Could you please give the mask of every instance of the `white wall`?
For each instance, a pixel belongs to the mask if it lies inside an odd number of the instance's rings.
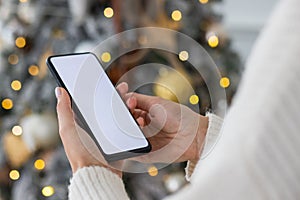
[[[223,16],[224,24],[226,31],[229,35],[233,42],[233,48],[238,51],[243,61],[245,61],[251,50],[252,46],[260,31],[266,22],[271,12],[278,0],[224,0],[222,4],[223,4],[222,12]]]

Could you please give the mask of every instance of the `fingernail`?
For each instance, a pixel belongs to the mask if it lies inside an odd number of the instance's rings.
[[[61,95],[61,90],[58,86],[57,88],[56,86],[55,91],[56,98],[59,98]]]

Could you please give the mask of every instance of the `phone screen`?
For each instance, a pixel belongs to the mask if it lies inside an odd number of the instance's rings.
[[[129,151],[133,152],[144,149],[144,153],[150,151],[150,144],[143,134],[140,128],[126,106],[108,77],[97,58],[94,54],[88,53],[83,53],[81,54],[74,54],[59,56],[53,56],[48,59],[47,62],[50,68],[54,68],[55,74],[64,87],[67,89],[78,109],[92,133],[94,137],[93,139],[100,145],[103,153],[108,155],[124,153]]]

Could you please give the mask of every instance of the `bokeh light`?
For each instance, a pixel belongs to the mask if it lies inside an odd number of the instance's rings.
[[[189,57],[189,53],[186,51],[181,51],[179,54],[179,59],[182,61],[187,61]]]
[[[180,11],[178,10],[174,10],[171,15],[171,16],[174,21],[180,21],[182,17],[182,15]]]
[[[207,4],[209,0],[200,0],[198,1],[202,4]]]
[[[157,176],[158,174],[158,169],[154,166],[152,166],[148,168],[148,174],[151,176]]]
[[[9,174],[10,179],[13,180],[18,180],[20,178],[20,174],[19,171],[15,170],[11,170]]]
[[[39,159],[35,161],[34,164],[35,169],[39,170],[43,170],[45,167],[45,161],[41,159]]]
[[[31,65],[28,69],[28,73],[33,76],[37,76],[39,73],[39,67],[35,65]]]
[[[9,54],[8,61],[11,65],[16,65],[19,61],[19,59],[17,55],[15,54],[11,54],[10,56]]]
[[[213,35],[208,38],[208,42],[209,46],[213,48],[217,47],[219,43],[219,38],[215,35]]]
[[[113,17],[114,13],[113,9],[110,7],[108,7],[104,9],[104,15],[106,18],[110,18]]]
[[[19,80],[15,80],[11,82],[11,88],[16,91],[19,91],[22,87],[22,85],[20,81]]]
[[[2,108],[7,109],[5,110],[9,110],[13,108],[13,101],[11,99],[7,98],[3,100],[2,103]]]
[[[226,88],[230,86],[230,79],[227,77],[222,77],[220,80],[220,86],[224,88]]]
[[[43,196],[48,197],[52,196],[55,192],[55,191],[54,187],[50,186],[45,186],[42,190],[42,192]]]
[[[24,48],[26,44],[26,39],[23,37],[18,37],[17,39],[16,37],[15,44],[18,48]]]
[[[104,52],[103,54],[102,52],[101,59],[102,61],[107,63],[108,62],[111,60],[111,54],[108,52]]]
[[[189,102],[194,105],[198,104],[199,100],[199,97],[196,95],[191,95],[189,99]]]
[[[13,127],[12,130],[12,134],[16,136],[18,136],[22,135],[23,131],[21,126],[17,125]]]

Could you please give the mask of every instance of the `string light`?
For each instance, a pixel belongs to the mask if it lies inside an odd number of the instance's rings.
[[[18,136],[22,135],[23,131],[21,126],[17,125],[13,127],[12,130],[12,134],[16,136]]]
[[[55,193],[55,189],[51,186],[45,186],[42,190],[42,194],[46,197],[50,197],[51,196]]]
[[[2,107],[7,110],[9,110],[13,108],[13,101],[11,99],[7,98],[3,100],[2,103]]]
[[[16,65],[19,61],[19,59],[17,55],[15,54],[11,54],[8,58],[8,62],[13,65]]]
[[[213,48],[217,47],[219,43],[219,38],[215,35],[213,35],[208,38],[208,42],[209,46]]]
[[[191,95],[189,99],[189,102],[194,105],[198,104],[199,100],[199,97],[196,95]]]
[[[37,76],[39,73],[39,67],[35,65],[31,65],[28,69],[28,73],[33,76]]]
[[[209,0],[200,0],[198,1],[202,4],[207,4]]]
[[[227,77],[222,77],[220,80],[220,85],[222,88],[226,88],[230,86],[230,79]]]
[[[110,18],[113,17],[114,13],[113,9],[110,7],[108,7],[104,9],[104,15],[106,18]]]
[[[181,51],[179,54],[179,59],[182,61],[187,61],[189,57],[189,53],[186,51]]]
[[[174,21],[180,21],[182,17],[182,15],[180,11],[178,10],[174,10],[171,15],[171,16]]]
[[[10,179],[16,181],[14,180],[18,180],[20,178],[20,174],[19,171],[15,170],[11,170],[9,174]]]
[[[103,54],[102,52],[101,59],[102,61],[107,63],[108,62],[111,60],[111,54],[108,52],[104,52]]]
[[[158,174],[158,169],[154,166],[152,166],[148,168],[148,174],[151,176],[157,176]]]
[[[16,91],[19,91],[22,87],[22,85],[20,81],[19,80],[15,80],[11,82],[11,88]]]
[[[39,170],[43,170],[45,167],[45,161],[41,159],[39,159],[35,161],[34,164],[35,169]]]
[[[24,48],[26,44],[26,41],[24,37],[18,37],[15,41],[15,45],[19,48]]]

